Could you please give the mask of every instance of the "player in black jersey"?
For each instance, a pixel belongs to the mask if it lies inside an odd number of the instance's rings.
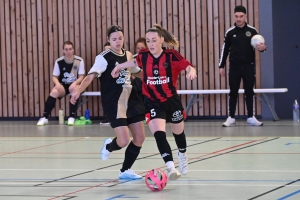
[[[185,112],[177,92],[177,79],[179,74],[182,70],[186,70],[187,74],[186,77],[191,80],[197,77],[195,68],[177,51],[173,49],[163,49],[162,45],[165,41],[168,46],[178,47],[179,44],[175,37],[167,30],[156,24],[146,32],[147,49],[142,49],[135,60],[130,61],[117,65],[111,74],[113,78],[120,74],[123,69],[127,69],[136,65],[142,67],[143,71],[143,86],[142,91],[145,97],[144,102],[146,110],[146,120],[149,125],[149,127],[155,138],[157,145],[159,151],[168,168],[168,180],[177,180],[181,175],[175,167],[170,146],[166,137],[166,122],[170,122],[171,127],[178,149],[178,156],[180,163],[179,168],[182,174],[187,174],[188,170],[188,162],[186,154],[186,149],[187,145],[184,130],[184,124]]]
[[[234,26],[233,26],[226,31],[224,41],[220,58],[219,69],[220,75],[225,78],[225,73],[224,69],[226,62],[227,56],[230,55],[229,58],[230,63],[229,70],[229,85],[230,89],[229,98],[229,115],[226,121],[222,125],[223,127],[236,126],[235,118],[236,106],[241,79],[243,79],[243,83],[245,91],[247,112],[248,112],[247,124],[254,126],[262,126],[264,123],[257,120],[254,115],[253,106],[253,102],[255,78],[255,49],[251,45],[251,39],[254,35],[258,34],[257,30],[246,22],[246,8],[243,6],[236,6],[234,10],[235,22]],[[257,45],[256,49],[262,52],[266,50],[266,45],[263,43]]]
[[[106,115],[105,114],[104,112],[104,119],[102,121],[101,120],[99,124],[102,125],[109,125],[110,123],[108,120]],[[104,45],[104,49],[106,50],[111,48],[110,43],[111,42],[106,42]]]
[[[140,78],[136,78],[133,74],[131,77],[131,83],[133,87],[133,88],[139,95],[139,97],[141,98],[142,102],[144,98],[142,92],[142,80]],[[135,43],[135,53],[134,58],[136,57],[141,49],[146,49],[147,47],[146,43],[146,39],[144,38],[139,38]]]
[[[111,152],[118,150],[126,146],[125,156],[122,168],[119,173],[119,179],[141,179],[142,177],[136,174],[130,169],[138,156],[145,138],[145,132],[143,123],[145,110],[143,104],[132,87],[130,80],[131,73],[133,73],[137,76],[141,77],[141,70],[138,66],[129,70],[125,69],[120,72],[120,76],[112,79],[111,72],[118,63],[122,63],[132,59],[132,54],[122,48],[124,41],[123,31],[121,27],[113,24],[107,31],[107,36],[111,46],[111,48],[104,51],[97,56],[94,64],[81,84],[77,92],[71,97],[71,103],[76,103],[76,101],[79,97],[81,92],[85,90],[95,77],[99,78],[101,86],[102,106],[111,126],[114,130],[117,136],[113,139],[107,138],[100,153],[102,160],[107,160]],[[134,139],[130,142],[129,129],[131,132]]]
[[[61,57],[56,60],[54,67],[52,80],[55,86],[51,91],[45,103],[43,117],[39,119],[37,125],[41,126],[47,124],[48,124],[48,118],[53,108],[55,107],[56,99],[60,99],[68,94],[72,94],[76,91],[84,77],[85,73],[84,62],[82,58],[78,56],[74,55],[74,48],[73,43],[69,41],[65,41],[63,44],[63,52],[64,56]],[[68,125],[74,125],[77,108],[77,104],[70,104],[70,115],[68,121]]]

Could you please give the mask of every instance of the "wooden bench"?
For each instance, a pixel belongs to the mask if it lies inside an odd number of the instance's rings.
[[[214,94],[229,94],[230,90],[228,89],[213,89],[211,90],[177,90],[178,94],[183,95],[191,95],[188,102],[186,109],[186,113],[188,114],[192,105],[196,103],[201,100],[205,95]],[[269,99],[267,95],[269,93],[284,93],[288,91],[288,89],[286,88],[271,88],[269,89],[254,89],[254,93],[257,94],[259,93],[262,94],[262,98],[256,95],[254,96],[257,98],[261,101],[266,103],[268,106],[273,116],[274,121],[278,121],[279,119],[276,113],[274,108],[270,103]],[[83,96],[87,96],[87,99],[83,100],[81,99],[79,102],[78,107],[85,103],[93,96],[101,96],[101,92],[99,91],[97,92],[85,92],[80,95]],[[238,93],[245,93],[244,89],[240,89]]]

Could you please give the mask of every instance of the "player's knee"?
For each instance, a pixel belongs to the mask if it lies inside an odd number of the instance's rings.
[[[50,92],[50,96],[52,96],[54,98],[58,98],[59,96],[59,92],[55,89],[54,89]]]
[[[133,138],[134,144],[138,145],[136,146],[141,146],[143,143],[145,139],[145,135],[143,134],[138,135],[137,137]]]
[[[130,140],[130,138],[123,138],[117,141],[119,147],[123,148],[127,146],[129,144]]]

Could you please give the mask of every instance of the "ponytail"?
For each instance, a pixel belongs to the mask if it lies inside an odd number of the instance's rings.
[[[159,36],[160,37],[164,37],[164,41],[168,46],[179,47],[179,42],[175,36],[167,30],[159,25],[158,24],[154,24],[154,26],[152,28],[148,29],[149,30],[145,33],[152,32],[157,32]]]

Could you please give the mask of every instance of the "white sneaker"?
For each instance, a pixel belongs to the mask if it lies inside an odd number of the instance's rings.
[[[75,118],[71,117],[69,117],[68,120],[68,126],[74,126],[75,120]]]
[[[126,170],[123,172],[120,171],[119,174],[119,179],[132,179],[130,180],[138,179],[142,179],[142,176],[138,175],[133,171],[131,169],[127,169],[129,170]]]
[[[181,176],[180,172],[176,169],[174,168],[168,168],[167,170],[167,174],[168,180],[176,180],[180,178]]]
[[[227,127],[234,126],[236,125],[235,118],[228,117],[226,121],[222,124],[223,127]]]
[[[254,116],[253,117],[247,118],[247,124],[253,126],[263,126],[263,122],[258,121]]]
[[[100,156],[102,160],[107,160],[111,152],[110,152],[106,149],[106,145],[112,142],[112,139],[108,138],[107,137],[104,141],[103,147],[102,148],[100,152]]]
[[[181,174],[186,175],[188,172],[188,158],[186,154],[187,153],[182,153],[178,151],[177,155],[180,163],[179,162],[179,167]]]
[[[38,126],[42,126],[48,124],[48,118],[47,120],[44,116],[43,118],[40,118],[37,124]]]

